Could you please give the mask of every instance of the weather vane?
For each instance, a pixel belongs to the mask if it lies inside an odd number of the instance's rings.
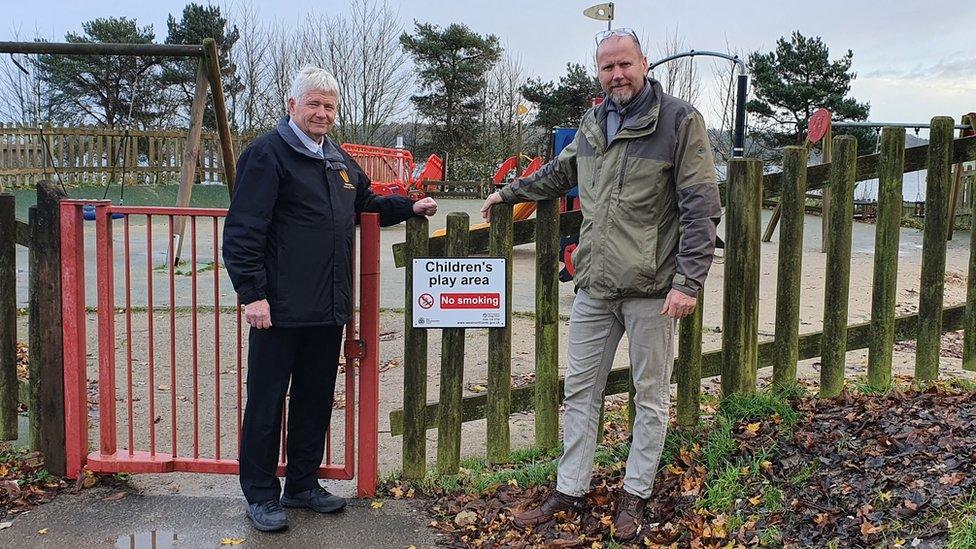
[[[584,10],[583,14],[588,17],[596,20],[607,21],[608,28],[607,31],[611,29],[614,16],[614,4],[610,2],[595,5]]]

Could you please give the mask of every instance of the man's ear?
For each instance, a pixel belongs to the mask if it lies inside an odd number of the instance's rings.
[[[287,101],[287,105],[289,114],[295,113],[296,103],[295,99],[291,98],[290,97]]]

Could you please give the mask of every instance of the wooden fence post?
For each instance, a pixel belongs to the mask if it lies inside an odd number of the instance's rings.
[[[737,159],[730,160],[727,196],[726,254],[724,287],[723,322],[723,347],[722,390],[723,394],[755,392],[758,363],[758,319],[762,186],[763,164],[759,159]]]
[[[506,293],[505,328],[490,328],[488,336],[488,377],[487,398],[488,402],[487,425],[487,457],[490,463],[504,463],[509,460],[511,449],[509,419],[511,404],[511,336],[513,237],[512,204],[503,203],[492,206],[490,231],[489,256],[506,258]]]
[[[894,324],[897,294],[898,257],[903,198],[902,190],[903,186],[904,149],[906,133],[904,128],[885,127],[882,132],[881,141],[877,223],[876,227],[874,271],[872,287],[872,336],[869,348],[868,371],[868,383],[874,387],[885,388],[890,387],[892,376],[892,351],[894,343]]]
[[[829,224],[826,240],[825,301],[821,350],[821,382],[820,395],[827,397],[839,395],[844,387],[850,282],[851,243],[853,216],[853,191],[856,174],[857,142],[854,137],[845,135],[834,138],[832,145],[835,153],[830,169],[829,192]]]
[[[931,122],[926,187],[925,211],[919,306],[919,330],[916,353],[915,376],[917,380],[933,380],[938,378],[946,256],[946,242],[948,231],[948,221],[946,217],[950,184],[954,120],[950,117],[934,117]]]
[[[559,405],[558,383],[559,337],[559,200],[539,201],[536,216],[536,298],[535,385],[535,426],[536,444],[539,448],[550,449],[558,445]]]
[[[972,177],[969,185],[970,193],[969,202],[970,208],[970,251],[967,284],[966,310],[964,324],[963,369],[970,371],[976,371],[976,191],[976,177]],[[972,114],[968,118],[970,125],[976,128],[976,114]]]
[[[702,320],[704,300],[704,288],[701,288],[698,294],[696,307],[692,315],[681,319],[678,340],[678,356],[676,364],[677,374],[677,408],[676,413],[678,425],[685,428],[693,428],[698,422],[700,407]],[[631,385],[633,385],[633,374],[631,374]]]
[[[780,229],[778,252],[775,341],[775,355],[773,367],[773,387],[780,388],[795,384],[798,355],[799,307],[800,303],[803,245],[803,233],[805,217],[806,173],[808,152],[806,147],[789,146],[785,148],[780,206],[782,222]]]
[[[429,223],[426,217],[415,216],[408,219],[406,223],[406,261],[405,274],[404,377],[404,426],[402,460],[404,477],[408,479],[419,479],[424,477],[426,470],[426,406],[428,343],[426,330],[413,328],[413,304],[415,297],[413,291],[413,259],[425,257],[429,252]]]
[[[462,418],[463,379],[465,346],[465,330],[461,328],[444,328],[442,332],[441,366],[440,377],[440,394],[438,412],[437,470],[438,475],[456,475],[459,470]],[[447,232],[446,257],[466,257],[468,248],[469,218],[466,213],[452,212],[447,215]]]
[[[17,356],[16,257],[15,197],[11,194],[0,194],[0,440],[15,440],[18,435],[18,401]]]
[[[66,472],[65,408],[64,396],[62,319],[60,225],[60,200],[64,195],[56,185],[49,181],[40,181],[37,187],[37,203],[30,233],[30,243],[29,336],[31,386],[36,395],[30,403],[32,448],[41,451],[45,459],[45,468],[53,474],[63,476]]]

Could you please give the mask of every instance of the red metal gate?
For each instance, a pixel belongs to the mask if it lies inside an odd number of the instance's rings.
[[[61,238],[65,404],[68,476],[74,478],[86,467],[94,472],[190,472],[237,474],[243,400],[244,368],[242,309],[226,278],[222,280],[219,247],[223,209],[152,207],[118,207],[106,201],[64,200],[61,206]],[[359,328],[354,315],[345,328],[343,392],[337,391],[333,426],[340,422],[343,428],[329,432],[319,478],[356,480],[360,497],[374,495],[377,477],[379,296],[379,223],[377,214],[361,215]],[[97,361],[88,372],[86,281],[97,278]],[[190,230],[189,258],[174,264],[174,229],[182,217]],[[85,254],[84,208],[94,209],[94,256]],[[89,453],[89,414],[98,416],[98,449]],[[283,414],[280,476],[284,472],[287,405]],[[221,331],[221,321],[236,326],[230,335]],[[334,436],[341,437],[342,451],[333,452]],[[121,240],[123,255],[116,255],[115,244]],[[116,296],[117,277],[123,296]],[[222,421],[234,425],[228,434]],[[123,326],[117,332],[116,315]]]

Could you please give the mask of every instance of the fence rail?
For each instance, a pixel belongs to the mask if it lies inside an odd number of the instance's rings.
[[[67,184],[99,184],[124,182],[129,183],[155,183],[178,180],[187,137],[185,130],[176,131],[162,130],[156,131],[115,129],[94,127],[34,127],[10,123],[0,125],[0,188],[30,185],[45,179],[61,179]],[[215,132],[204,132],[201,137],[200,153],[197,170],[200,182],[223,183],[223,172],[219,139]],[[248,142],[248,136],[233,136],[235,151]]]

